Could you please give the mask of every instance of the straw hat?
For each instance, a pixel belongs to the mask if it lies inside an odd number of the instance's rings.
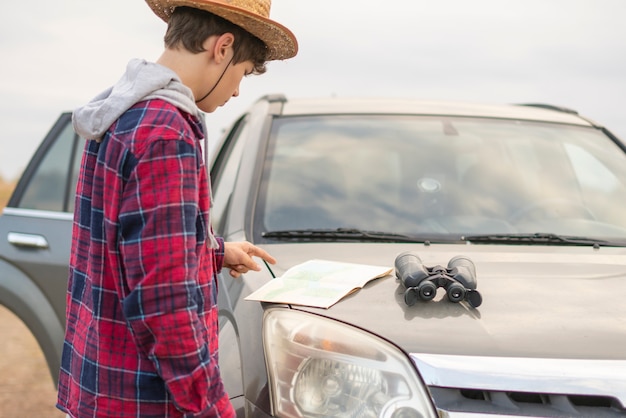
[[[179,6],[186,6],[204,10],[219,16],[241,27],[263,41],[268,48],[268,55],[267,60],[281,60],[294,57],[298,50],[297,40],[292,32],[281,24],[269,19],[271,0],[146,0],[151,9],[162,19],[167,22],[175,8]]]

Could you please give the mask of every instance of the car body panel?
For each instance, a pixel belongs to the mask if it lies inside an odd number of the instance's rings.
[[[16,267],[24,272],[39,288],[48,300],[59,298],[59,285],[65,285],[67,280],[67,269],[70,251],[72,215],[68,213],[60,214],[52,212],[6,208],[0,220],[0,237],[4,238],[0,242],[1,254],[13,263]],[[24,242],[10,243],[10,234],[18,234],[23,240],[34,239],[40,239],[46,246],[39,246],[34,243]],[[63,303],[54,302],[55,310],[55,315],[59,321],[65,322],[64,299]],[[60,283],[53,278],[64,277],[64,282]],[[63,299],[65,295],[65,290],[62,295]]]
[[[0,219],[0,303],[9,309],[28,327],[42,350],[54,382],[59,371],[65,324],[64,313],[64,297],[66,292],[64,288],[67,275],[67,262],[63,261],[69,252],[68,222],[61,219],[43,220],[36,217],[20,216],[19,212],[6,209]],[[10,236],[16,233],[22,234],[26,237],[46,238],[47,248],[37,248],[29,245],[17,244]]]
[[[475,309],[464,303],[450,303],[441,288],[435,300],[408,306],[404,301],[404,285],[393,276],[374,280],[328,309],[301,307],[296,308],[349,323],[387,339],[410,353],[429,353],[477,356],[626,360],[626,314],[622,302],[626,289],[626,252],[623,248],[595,250],[591,247],[570,247],[568,252],[546,253],[541,247],[519,248],[508,246],[484,246],[451,245],[341,244],[299,244],[299,251],[277,245],[264,247],[282,261],[274,273],[279,276],[284,269],[312,258],[316,258],[393,267],[394,258],[404,251],[415,250],[426,266],[445,265],[455,255],[465,255],[474,262],[477,272],[477,287],[483,298],[482,305]]]

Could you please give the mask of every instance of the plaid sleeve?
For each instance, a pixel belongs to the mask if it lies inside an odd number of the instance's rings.
[[[206,328],[199,315],[204,298],[201,292],[206,287],[198,283],[200,265],[199,248],[206,248],[206,244],[197,245],[207,237],[200,235],[199,220],[200,172],[204,167],[198,162],[198,152],[192,145],[180,140],[163,140],[154,142],[138,162],[134,171],[130,175],[120,210],[121,237],[119,246],[124,269],[125,282],[121,294],[123,311],[139,350],[152,360],[173,398],[174,402],[181,411],[205,411],[217,407],[208,403],[216,398],[212,392],[221,387],[216,355],[210,351]]]

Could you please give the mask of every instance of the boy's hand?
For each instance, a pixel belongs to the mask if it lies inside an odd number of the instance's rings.
[[[224,242],[224,267],[230,268],[230,275],[235,278],[239,277],[240,275],[249,271],[249,270],[260,271],[261,267],[254,261],[252,257],[255,256],[259,257],[271,264],[275,264],[276,260],[268,253],[262,249],[253,245],[246,241],[240,242]]]

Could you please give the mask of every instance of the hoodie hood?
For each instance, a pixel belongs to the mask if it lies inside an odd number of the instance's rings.
[[[76,109],[73,113],[72,120],[75,131],[82,137],[88,140],[100,140],[109,127],[125,112],[138,102],[151,99],[162,99],[183,111],[201,118],[199,109],[196,105],[191,90],[181,82],[177,74],[168,68],[158,64],[139,59],[134,59],[129,62],[125,73],[116,84],[101,93],[85,105]]]

